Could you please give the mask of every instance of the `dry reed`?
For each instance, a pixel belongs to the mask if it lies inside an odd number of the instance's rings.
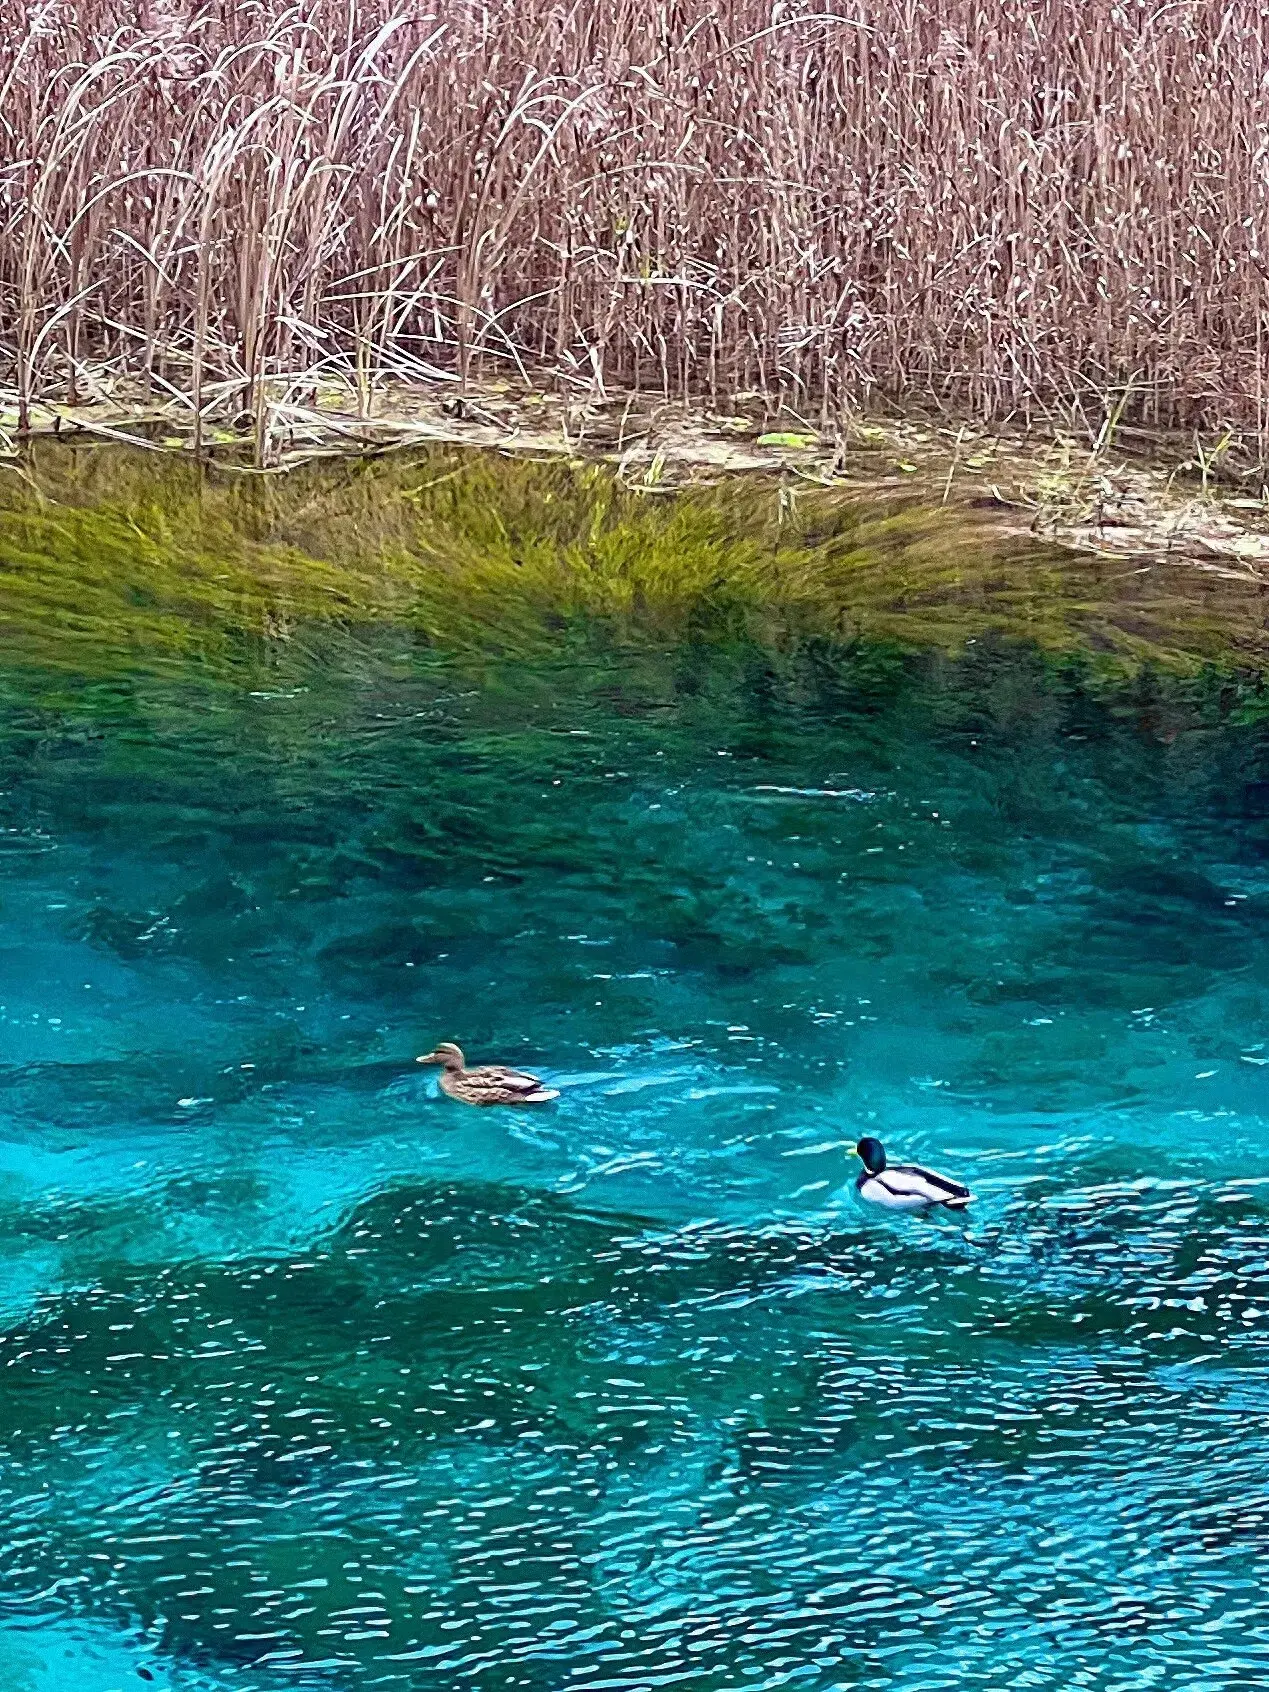
[[[550,375],[586,396],[624,388],[722,404],[744,392],[814,417],[877,395],[921,398],[986,417],[1083,414],[1093,435],[1111,411],[1161,425],[1237,425],[1267,442],[1265,359],[1269,351],[1269,25],[1258,0],[612,0],[300,0],[33,0],[0,0],[0,365],[22,428],[39,399],[82,400],[121,374],[191,410],[195,428],[248,418],[267,457],[270,407],[342,383],[370,410],[379,384]]]

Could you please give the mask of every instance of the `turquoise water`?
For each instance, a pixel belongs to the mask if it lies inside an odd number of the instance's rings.
[[[229,672],[0,673],[0,1313],[0,1684],[27,1692],[424,1688],[1162,1688],[1169,1692],[1262,1687],[1269,1676],[1269,1343],[1269,732],[1231,721],[1220,687],[1089,689],[1080,673],[981,642],[961,661],[809,648],[775,654],[702,641],[663,649],[573,628],[550,662],[445,655],[390,629],[363,640],[316,634],[242,652]],[[899,1153],[969,1180],[978,1197],[967,1222],[872,1218],[854,1203],[846,1149],[866,1127]],[[541,1112],[473,1112],[444,1099],[414,1056],[442,1037],[545,1074],[563,1097]]]

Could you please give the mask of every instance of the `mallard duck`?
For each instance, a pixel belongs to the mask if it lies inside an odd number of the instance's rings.
[[[889,1208],[911,1212],[924,1212],[936,1207],[959,1211],[964,1209],[972,1199],[971,1190],[960,1184],[916,1165],[889,1165],[883,1145],[876,1138],[864,1137],[858,1143],[854,1153],[863,1160],[864,1168],[856,1182],[856,1189],[863,1200]]]
[[[489,1065],[466,1069],[463,1051],[453,1042],[443,1042],[416,1060],[422,1064],[437,1064],[441,1066],[440,1087],[449,1096],[476,1106],[546,1103],[559,1097],[558,1090],[545,1086],[538,1077],[501,1065]]]

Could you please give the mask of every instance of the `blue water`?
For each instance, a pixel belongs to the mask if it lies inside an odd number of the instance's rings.
[[[1269,1131],[1269,731],[1232,722],[1218,685],[1091,687],[1083,670],[981,643],[959,662],[879,651],[650,644],[574,629],[553,662],[446,655],[389,628],[366,638],[308,632],[220,671],[0,672],[0,1684],[17,1692],[105,1692],[148,1683],[175,1692],[535,1688],[1232,1689],[1269,1682]],[[853,1201],[847,1149],[863,1130],[974,1187],[968,1220],[876,1219]],[[544,1111],[475,1112],[445,1099],[413,1058],[443,1037],[546,1075],[563,1097]]]

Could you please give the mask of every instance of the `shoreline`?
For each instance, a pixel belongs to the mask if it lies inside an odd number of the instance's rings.
[[[743,638],[775,655],[808,642],[961,655],[980,642],[1018,642],[1102,676],[1227,676],[1248,708],[1259,711],[1269,664],[1269,602],[1263,570],[1244,560],[1160,546],[1140,554],[1113,550],[1110,520],[1083,547],[1044,535],[1007,476],[1035,475],[1037,460],[930,429],[856,440],[832,477],[823,440],[774,445],[772,428],[690,433],[660,410],[657,438],[605,448],[598,428],[553,439],[539,412],[535,431],[509,429],[505,415],[375,419],[379,437],[328,432],[284,473],[254,470],[246,442],[231,436],[201,465],[173,434],[139,445],[113,422],[32,437],[0,478],[0,629],[60,669],[196,650],[227,656],[239,638],[283,651],[306,625],[405,625],[426,642],[471,655],[516,649],[548,652],[582,625],[606,625],[615,639]],[[1068,462],[1067,483],[1083,469],[1088,454]],[[1214,492],[1199,508],[1212,530]],[[630,425],[625,407],[607,426]]]
[[[270,477],[325,459],[354,459],[432,445],[482,449],[510,457],[604,464],[630,491],[655,496],[733,479],[776,481],[791,499],[808,487],[858,497],[914,499],[986,514],[1003,535],[1028,536],[1066,550],[1144,564],[1164,560],[1251,583],[1269,581],[1269,484],[1259,463],[1239,456],[1239,440],[1230,430],[1211,443],[1107,423],[1095,441],[1057,424],[1012,430],[917,409],[824,421],[781,409],[773,415],[761,394],[741,395],[728,412],[624,392],[580,399],[508,382],[470,384],[464,394],[453,386],[400,384],[376,390],[370,414],[360,413],[347,386],[330,383],[309,391],[307,403],[271,398],[264,421],[241,415],[232,427],[204,428],[200,456],[217,470]],[[49,438],[106,444],[185,457],[195,454],[194,423],[183,400],[147,405],[138,396],[99,389],[95,401],[75,406],[42,402],[32,408],[30,430],[19,438],[9,410],[0,410],[0,469],[20,461],[25,443]]]

